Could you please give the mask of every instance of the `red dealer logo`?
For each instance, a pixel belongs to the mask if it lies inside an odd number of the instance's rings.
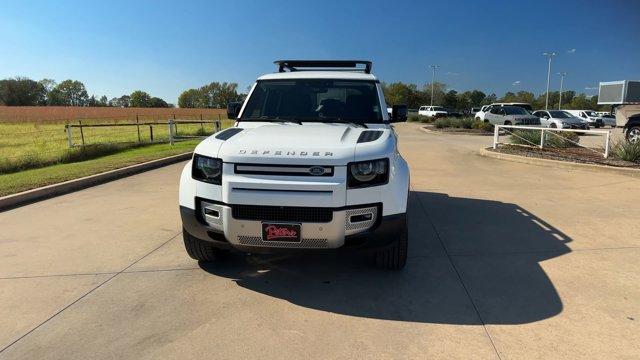
[[[263,224],[263,240],[268,241],[299,241],[300,237],[300,225],[286,224]]]

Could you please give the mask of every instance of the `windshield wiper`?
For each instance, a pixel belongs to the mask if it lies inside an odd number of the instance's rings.
[[[341,118],[335,117],[326,117],[322,118],[319,119],[321,119],[323,123],[338,123],[349,124],[353,126],[367,128],[369,127],[366,124],[362,123],[358,123],[346,120],[342,120]]]
[[[290,123],[294,123],[302,126],[302,122],[298,120],[291,119],[287,119],[279,117],[261,116],[262,117],[254,118],[249,118],[237,119],[240,121],[264,121],[273,122]]]

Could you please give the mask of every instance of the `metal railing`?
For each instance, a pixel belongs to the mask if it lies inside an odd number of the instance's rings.
[[[494,129],[493,144],[493,149],[497,149],[498,145],[512,145],[514,144],[500,142],[500,133],[502,129],[505,134],[516,137],[532,146],[537,147],[541,149],[545,148],[545,143],[548,138],[547,135],[551,135],[561,137],[556,133],[567,132],[582,134],[591,134],[600,136],[604,136],[605,140],[604,139],[603,154],[604,158],[609,158],[611,131],[595,130],[564,129],[530,126],[508,125],[495,125]],[[541,133],[540,142],[536,144],[525,138],[516,134],[510,129],[540,131]],[[562,137],[564,141],[567,141],[577,146],[587,149],[596,153],[600,154],[600,151],[594,149],[583,145],[578,142],[565,137]]]
[[[193,139],[204,138],[210,135],[210,134],[202,135],[189,135],[179,134],[179,125],[199,124],[203,134],[205,131],[205,125],[212,125],[211,134],[221,131],[222,127],[221,120],[202,120],[198,121],[188,120],[187,121],[181,120],[170,119],[166,122],[150,121],[152,122],[141,122],[136,119],[136,123],[117,123],[109,124],[105,123],[93,124],[83,124],[82,121],[78,121],[78,124],[69,124],[65,125],[67,144],[69,148],[80,145],[82,146],[86,145],[85,134],[85,129],[101,128],[136,127],[135,135],[137,134],[137,143],[148,142],[168,142],[172,145],[178,141]],[[154,126],[166,126],[168,131],[168,139],[161,140],[154,136]],[[143,141],[141,134],[141,128],[148,128],[148,141]],[[78,130],[80,135],[79,144],[74,143],[74,129]],[[132,134],[127,130],[126,133]]]

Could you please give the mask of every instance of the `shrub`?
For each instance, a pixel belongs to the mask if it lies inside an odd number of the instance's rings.
[[[563,148],[575,147],[579,141],[579,137],[577,133],[569,132],[545,132],[545,140],[544,147]],[[511,140],[513,144],[538,146],[541,141],[541,131],[535,130],[512,130]]]
[[[454,126],[453,119],[449,118],[438,118],[433,123],[436,128],[449,128],[456,127],[458,126]]]
[[[623,160],[633,162],[640,163],[640,142],[633,143],[622,140],[617,142],[612,149],[615,156]]]
[[[408,121],[411,122],[431,123],[432,122],[434,121],[434,118],[425,116],[423,115],[416,114],[414,113],[415,114],[410,114],[408,117]]]

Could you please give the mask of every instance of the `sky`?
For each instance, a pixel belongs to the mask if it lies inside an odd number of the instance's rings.
[[[559,72],[567,72],[564,88],[595,95],[599,81],[640,80],[640,0],[584,0],[493,1],[451,0],[434,2],[424,1],[265,1],[86,1],[3,1],[0,12],[0,78],[22,76],[34,79],[51,78],[59,82],[68,78],[83,81],[90,94],[112,98],[140,89],[174,104],[182,91],[216,81],[236,82],[243,92],[259,75],[276,71],[273,61],[279,59],[364,59],[373,61],[373,71],[382,82],[412,82],[420,86],[431,81],[430,63],[440,65],[435,79],[458,91],[477,89],[500,96],[508,91],[530,90],[539,95],[546,89],[547,63],[543,51],[554,51],[559,54],[553,59],[551,89],[559,88]]]

